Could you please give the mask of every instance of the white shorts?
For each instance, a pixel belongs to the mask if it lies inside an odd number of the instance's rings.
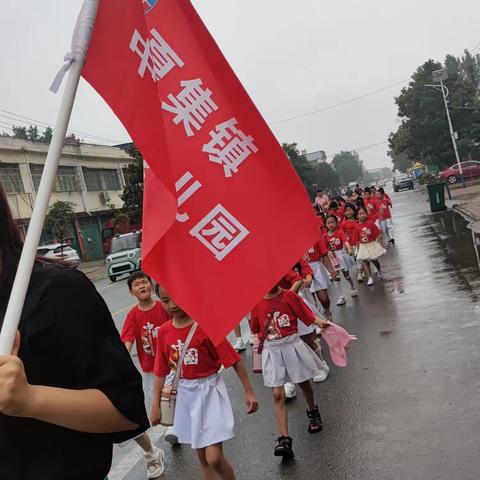
[[[271,341],[265,340],[262,355],[262,365],[264,385],[271,388],[284,386],[287,382],[292,382],[296,384],[307,381],[322,373],[325,368],[323,363],[310,347],[303,342],[297,334],[295,334],[276,340]]]
[[[173,430],[181,444],[191,444],[192,449],[198,449],[226,441],[234,437],[234,416],[225,383],[221,375],[217,373],[206,378],[191,380],[181,379],[179,383]]]

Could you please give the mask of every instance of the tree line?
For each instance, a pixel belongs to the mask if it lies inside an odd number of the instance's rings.
[[[408,86],[402,89],[401,94],[395,99],[401,123],[397,130],[389,135],[390,156],[395,169],[405,172],[413,163],[418,161],[427,165],[438,165],[441,169],[456,162],[449,130],[442,92],[426,85],[435,85],[439,83],[434,77],[433,72],[446,68],[449,77],[443,83],[449,89],[448,106],[454,128],[458,136],[457,144],[460,156],[463,160],[480,159],[480,55],[472,56],[467,49],[462,57],[447,55],[443,63],[430,59],[418,68],[412,76]]]

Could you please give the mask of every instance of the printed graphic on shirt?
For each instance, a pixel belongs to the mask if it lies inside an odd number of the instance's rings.
[[[335,251],[339,249],[340,248],[342,243],[340,239],[336,237],[332,236],[333,237],[328,237],[328,242],[329,248],[331,251]]]
[[[282,314],[278,311],[275,311],[273,315],[273,320],[270,324],[267,333],[267,340],[275,340],[283,337],[278,328],[285,328],[291,325],[289,316],[286,313]]]
[[[155,340],[158,336],[158,332],[160,328],[149,322],[142,327],[141,339],[142,345],[144,352],[148,355],[154,356],[155,354],[154,348],[155,344]]]
[[[369,243],[369,238],[372,233],[370,228],[366,227],[362,227],[360,230],[360,241],[363,243]]]
[[[169,366],[171,370],[176,371],[177,369],[181,351],[182,351],[184,344],[179,338],[177,342],[178,343],[170,345],[170,349]],[[189,348],[186,353],[184,357],[183,363],[185,366],[190,365],[199,365],[199,354],[197,349],[193,348]]]

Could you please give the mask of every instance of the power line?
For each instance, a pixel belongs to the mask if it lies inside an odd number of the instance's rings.
[[[373,95],[377,94],[394,87],[404,83],[410,80],[410,76],[409,78],[403,80],[386,86],[357,97],[355,97],[345,101],[316,110],[295,116],[281,120],[269,122],[271,126],[272,125],[283,123],[302,118],[333,109],[347,104],[352,103]]]
[[[351,149],[344,151],[353,151],[357,152],[364,151],[370,149],[375,148],[382,145],[388,144],[388,141],[381,141],[383,142],[379,142],[365,146]],[[338,154],[340,152],[338,152],[334,154],[327,155],[327,158],[331,158]]]

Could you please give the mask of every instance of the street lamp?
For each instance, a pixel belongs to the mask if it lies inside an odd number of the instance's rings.
[[[442,92],[443,97],[448,121],[450,134],[456,158],[457,163],[459,170],[460,178],[462,182],[463,187],[465,187],[465,181],[456,142],[456,135],[454,131],[449,111],[447,99],[449,92],[448,88],[442,82],[448,78],[448,73],[447,69],[442,69],[433,72],[433,79],[440,82],[440,84],[432,85],[423,85],[426,87],[430,87]]]

